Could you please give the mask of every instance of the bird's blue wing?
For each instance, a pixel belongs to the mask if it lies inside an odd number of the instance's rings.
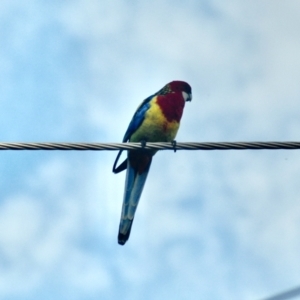
[[[145,117],[145,114],[150,107],[150,102],[156,94],[154,94],[145,99],[140,105],[137,109],[127,129],[123,139],[122,141],[123,143],[128,141],[133,133],[137,130],[142,123]],[[127,160],[126,160],[121,164],[117,167],[117,164],[123,150],[120,150],[118,153],[113,166],[113,171],[114,173],[118,173],[124,171],[127,167]]]
[[[153,95],[145,99],[140,105],[136,111],[128,127],[123,139],[123,142],[127,142],[130,138],[133,133],[137,130],[144,120],[146,111],[150,108],[150,101],[152,100],[153,96]]]

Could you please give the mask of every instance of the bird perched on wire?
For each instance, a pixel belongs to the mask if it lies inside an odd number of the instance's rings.
[[[186,101],[192,101],[192,92],[189,84],[182,81],[172,81],[164,86],[161,90],[145,99],[137,109],[133,117],[123,138],[123,142],[140,142],[145,145],[146,142],[173,142],[178,130],[184,107]],[[153,156],[157,150],[150,150],[142,149],[140,150],[129,150],[127,153],[127,159],[116,168],[122,150],[120,150],[113,165],[113,173],[119,173],[127,168],[124,196],[118,236],[118,243],[123,246],[128,239],[130,234],[132,224],[137,206],[148,174]]]

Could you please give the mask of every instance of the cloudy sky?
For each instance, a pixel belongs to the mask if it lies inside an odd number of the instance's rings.
[[[2,151],[0,157],[0,297],[7,300],[47,299],[240,299],[251,300],[264,298],[300,284],[300,159],[298,151],[177,151],[162,151],[156,155],[137,212],[130,239],[123,248],[116,243],[123,193],[125,174],[114,175],[111,171],[116,152]],[[175,79],[186,80],[193,88],[193,101],[186,105],[177,141],[273,141],[300,140],[300,35],[299,0],[259,0],[199,0],[174,1],[69,0],[57,1],[35,0],[1,0],[0,5],[0,140],[7,142],[120,142],[135,110],[143,99],[157,91],[168,82]]]

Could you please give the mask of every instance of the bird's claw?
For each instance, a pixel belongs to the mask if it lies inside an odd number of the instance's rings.
[[[177,144],[176,140],[174,140],[171,142],[174,150],[175,153],[177,149],[176,148]]]
[[[144,149],[146,145],[146,140],[141,140],[141,145],[142,149]]]

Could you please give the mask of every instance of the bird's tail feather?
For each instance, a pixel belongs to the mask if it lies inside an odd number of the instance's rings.
[[[132,224],[137,206],[139,202],[143,188],[147,178],[151,163],[151,158],[147,167],[141,175],[130,165],[129,159],[127,162],[127,170],[125,188],[123,204],[118,237],[118,242],[120,245],[124,245],[128,239],[130,234]]]

